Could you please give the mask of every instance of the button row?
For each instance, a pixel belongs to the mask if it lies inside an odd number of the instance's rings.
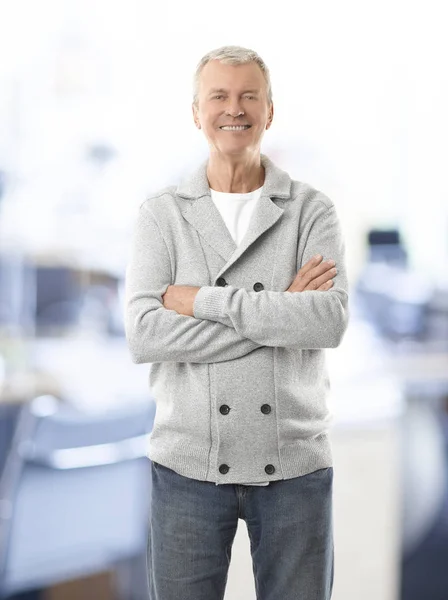
[[[224,277],[219,277],[216,282],[216,285],[222,287],[226,287],[224,286],[228,285]],[[258,292],[264,289],[264,285],[260,282],[256,282],[253,286],[254,291]]]
[[[230,413],[230,408],[228,405],[224,404],[220,406],[219,410],[222,415],[226,415]],[[269,414],[272,410],[270,405],[268,404],[263,404],[260,408],[261,412],[264,414]]]
[[[224,475],[228,473],[230,469],[230,467],[226,464],[220,464],[219,469],[220,473]],[[275,468],[273,464],[269,464],[265,466],[265,472],[269,475],[273,474],[275,472]]]
[[[225,475],[229,472],[230,468],[227,464],[220,464],[219,469],[220,473]],[[221,414],[225,415],[229,414],[230,410],[229,406],[225,404],[222,404],[219,409]],[[271,406],[268,404],[263,404],[260,409],[263,414],[269,414],[271,411]],[[265,465],[265,472],[270,475],[275,472],[275,467],[271,464]],[[225,287],[227,284],[225,278],[219,277],[216,282],[216,286]],[[258,292],[264,289],[264,285],[260,282],[256,282],[253,286],[254,291]]]

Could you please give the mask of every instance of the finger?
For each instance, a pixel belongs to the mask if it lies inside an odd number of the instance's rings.
[[[323,259],[324,258],[320,255],[319,254],[319,258],[313,257],[304,265],[299,269],[298,274],[300,274],[304,275],[319,264]]]
[[[329,281],[324,283],[317,288],[319,290],[324,291],[330,289],[333,285],[334,284],[333,280],[331,280]]]
[[[322,262],[322,256],[318,259],[312,259],[298,271],[297,276],[302,277],[309,275],[311,275],[310,281],[326,271],[332,268],[336,264],[332,264],[327,261]]]
[[[309,287],[309,289],[317,289],[322,282],[329,280],[327,279],[335,274],[334,268],[326,261],[319,265],[311,268],[311,270],[303,274],[300,270],[296,277],[296,282],[302,282],[305,287]],[[319,280],[316,283],[315,280]]]
[[[330,280],[337,274],[337,270],[334,266],[332,268],[326,271],[321,275],[320,276],[315,278],[313,281],[316,284],[316,288]]]

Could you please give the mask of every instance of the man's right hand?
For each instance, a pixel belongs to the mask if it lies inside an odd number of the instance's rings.
[[[291,285],[286,291],[293,292],[300,292],[309,290],[320,291],[324,291],[330,289],[333,284],[332,277],[336,275],[337,271],[334,265],[334,260],[332,265],[326,261],[322,263],[322,255],[319,259],[313,258],[309,261],[300,269]]]

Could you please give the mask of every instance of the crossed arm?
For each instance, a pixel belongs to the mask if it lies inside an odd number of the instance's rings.
[[[125,330],[128,346],[132,360],[136,363],[169,362],[187,362],[206,363],[221,362],[241,357],[262,346],[241,335],[234,329],[220,323],[196,318],[192,316],[191,305],[191,286],[171,286],[172,277],[170,261],[167,248],[154,215],[144,203],[140,209],[137,220],[131,250],[131,257],[126,270],[125,287],[125,312],[124,316]],[[177,297],[178,289],[189,288],[190,295]],[[189,310],[183,310],[188,304]],[[164,295],[167,302],[164,306]],[[173,303],[168,303],[169,297]]]
[[[133,361],[137,363],[169,361],[182,362],[220,362],[237,358],[263,346],[277,346],[307,348],[335,347],[339,345],[348,323],[347,279],[344,262],[344,247],[339,222],[334,208],[319,202],[314,205],[314,220],[309,232],[303,259],[303,264],[318,252],[335,259],[339,273],[334,278],[334,287],[327,292],[309,291],[298,293],[269,291],[251,292],[231,286],[221,287],[171,286],[171,267],[167,249],[156,220],[149,207],[142,205],[138,216],[131,258],[126,274],[126,308],[125,321],[127,341]]]

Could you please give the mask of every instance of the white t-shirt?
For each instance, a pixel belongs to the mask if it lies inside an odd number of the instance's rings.
[[[220,212],[227,227],[230,233],[238,246],[247,230],[253,211],[258,200],[261,195],[263,186],[256,190],[246,193],[230,193],[220,192],[210,189],[212,200]]]
[[[228,193],[216,191],[210,188],[212,200],[218,209],[232,237],[238,246],[243,238],[248,228],[250,220],[256,204],[261,195],[263,186],[256,190],[246,193]],[[261,483],[250,483],[241,485],[249,485],[264,486],[269,485],[270,481]]]

